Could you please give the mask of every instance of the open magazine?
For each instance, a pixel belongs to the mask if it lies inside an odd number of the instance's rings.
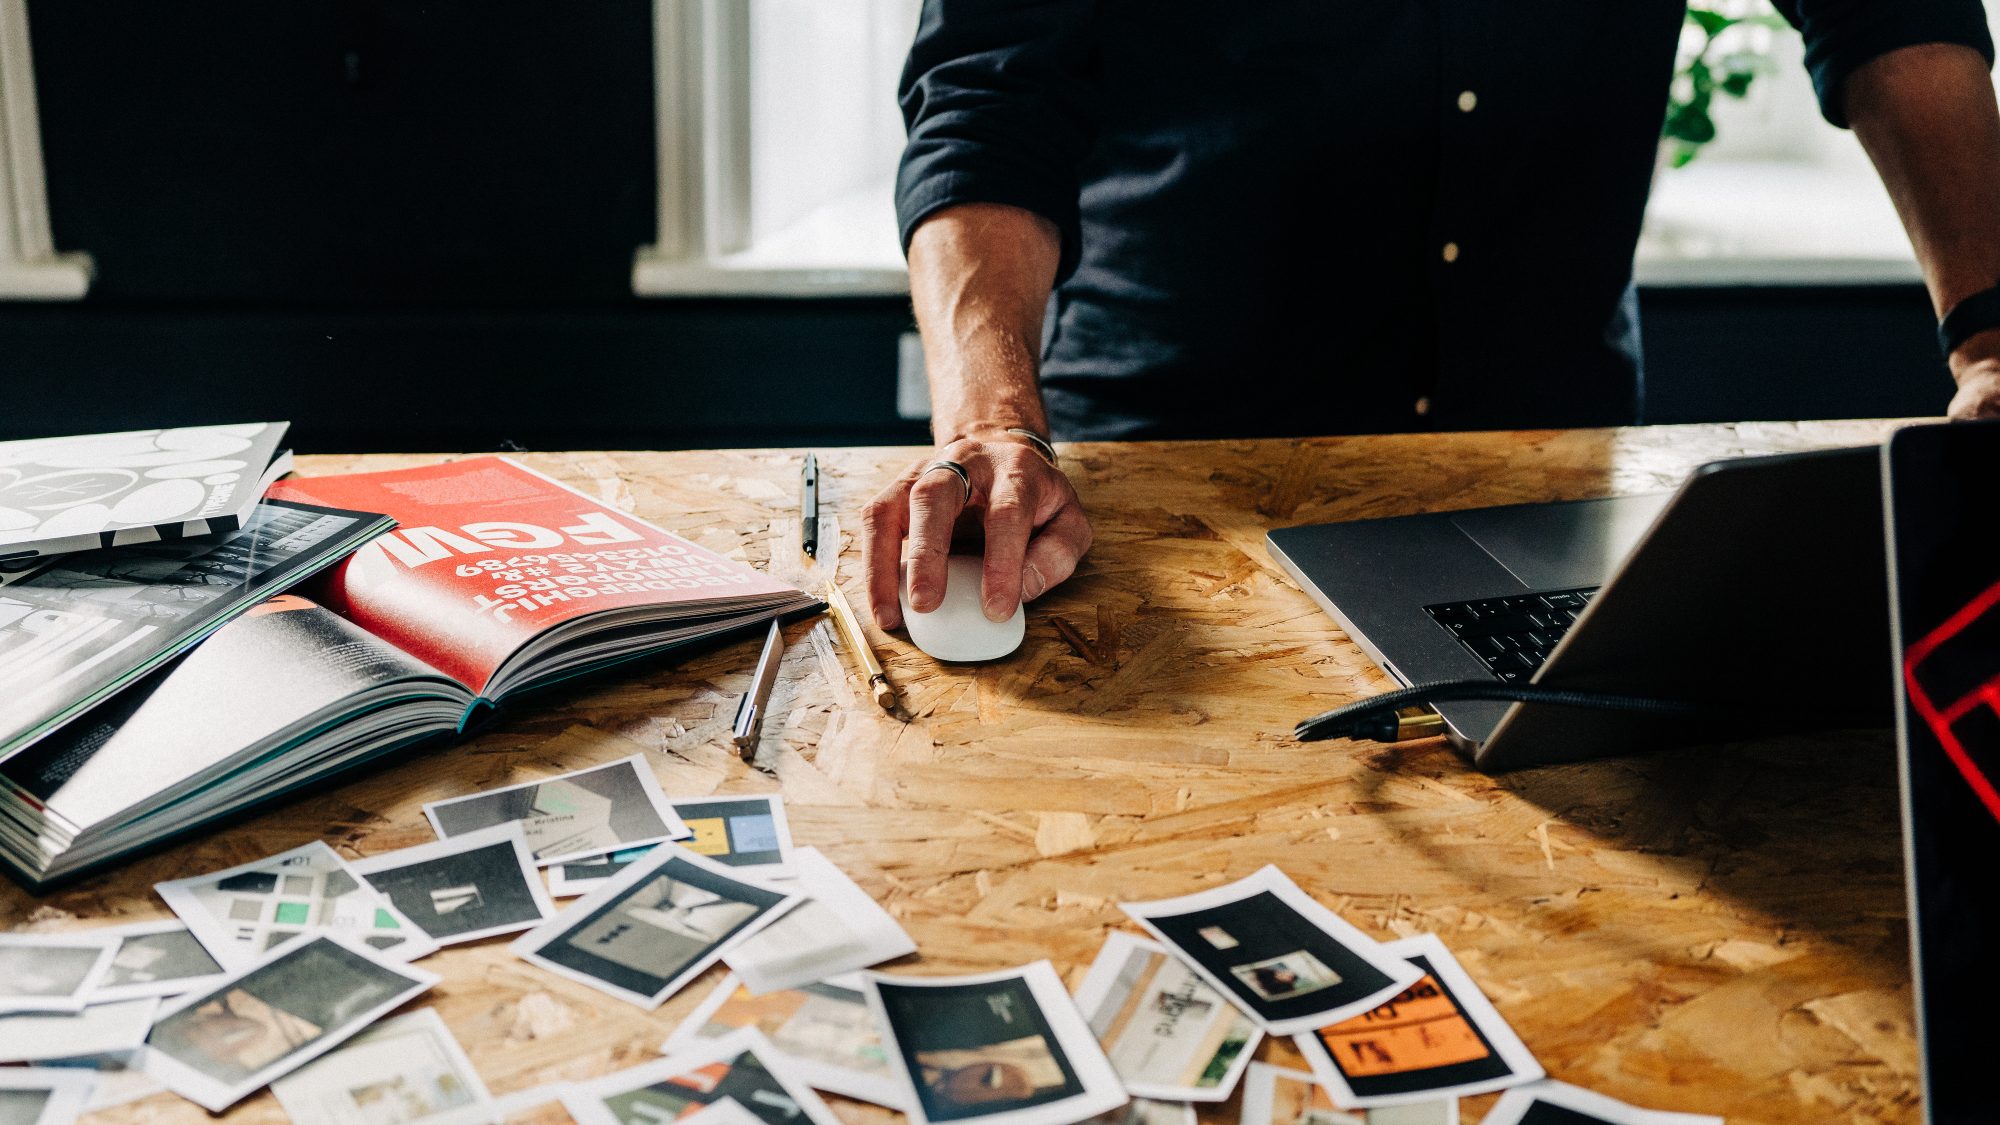
[[[100,708],[56,739],[0,769],[0,857],[30,884],[51,883],[417,741],[463,730],[478,710],[533,688],[819,606],[810,596],[505,459],[481,458],[414,469],[280,482],[272,495],[361,506],[388,513],[400,523],[294,596],[275,599],[220,631],[178,663]]]
[[[145,541],[55,557],[0,581],[0,762],[49,737],[110,696],[192,646],[229,619],[337,561],[389,526],[389,519],[364,511],[348,511],[308,504],[268,501],[258,504],[240,527],[225,533],[192,538]]]

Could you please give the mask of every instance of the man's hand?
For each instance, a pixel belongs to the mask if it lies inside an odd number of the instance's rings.
[[[1021,602],[1031,601],[1070,576],[1092,542],[1092,530],[1070,481],[1034,448],[1017,440],[965,438],[951,442],[903,471],[864,511],[863,545],[871,610],[879,628],[892,629],[903,623],[898,593],[907,568],[911,607],[920,612],[934,611],[942,601],[954,532],[961,527],[983,533],[982,606],[988,619],[1005,620]],[[942,468],[926,473],[923,468],[938,458],[962,464],[971,478],[970,496],[958,475]]]
[[[1988,331],[1970,338],[1951,358],[1950,367],[1958,388],[1947,409],[1948,417],[1957,420],[1967,420],[2000,418],[2000,331]]]

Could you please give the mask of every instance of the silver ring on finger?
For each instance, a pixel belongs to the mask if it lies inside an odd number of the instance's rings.
[[[964,488],[964,502],[969,504],[973,491],[973,486],[968,469],[959,463],[948,459],[939,459],[928,462],[919,474],[919,479],[938,469],[948,470],[957,476]]]

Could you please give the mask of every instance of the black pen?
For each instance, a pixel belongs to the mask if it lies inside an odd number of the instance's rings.
[[[815,455],[809,452],[805,455],[801,476],[802,486],[801,513],[802,547],[806,556],[816,558],[818,542],[819,507],[818,484],[818,468]]]

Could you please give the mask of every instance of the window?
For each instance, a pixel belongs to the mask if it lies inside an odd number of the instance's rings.
[[[0,298],[31,299],[74,299],[88,289],[91,267],[87,255],[54,252],[47,203],[25,0],[0,0]]]
[[[1717,139],[1686,167],[1659,170],[1636,265],[1640,282],[1656,284],[1812,284],[1916,281],[1920,276],[1898,216],[1855,137],[1821,120],[1814,90],[1803,64],[1803,44],[1796,31],[1746,26],[1724,33],[1738,37],[1717,47],[1765,54],[1769,62],[1744,101],[1716,98]],[[1735,0],[1729,15],[1770,10],[1765,0]]]
[[[654,0],[659,161],[659,236],[635,257],[634,288],[641,296],[699,293],[898,293],[908,289],[894,219],[893,182],[904,133],[895,100],[897,80],[916,25],[920,0]]]

